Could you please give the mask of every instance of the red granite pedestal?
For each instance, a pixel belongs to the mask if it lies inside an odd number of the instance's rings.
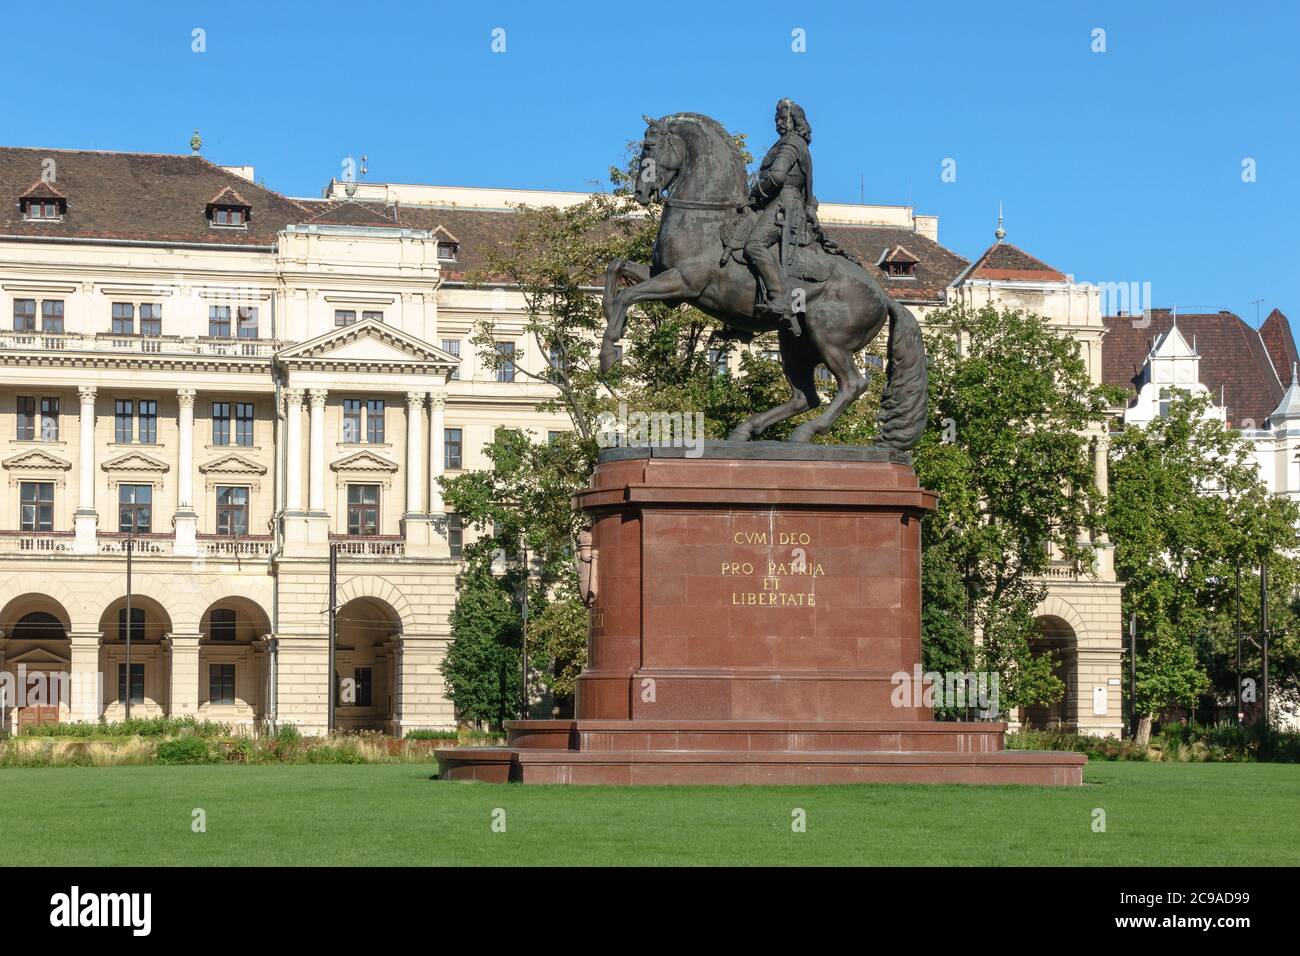
[[[912,468],[879,449],[717,443],[696,459],[670,449],[621,449],[603,454],[590,487],[574,502],[591,517],[594,591],[587,666],[577,681],[576,719],[510,721],[506,747],[438,750],[443,779],[595,784],[804,784],[874,782],[1081,785],[1083,755],[1004,750],[1005,724],[936,722],[918,699],[899,707],[896,674],[912,675],[920,660],[920,520],[934,508],[935,495],[920,488]]]

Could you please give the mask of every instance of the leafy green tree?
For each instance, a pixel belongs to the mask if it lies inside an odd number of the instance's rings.
[[[506,720],[520,717],[521,691],[521,653],[522,635],[520,615],[512,599],[511,579],[500,579],[493,574],[489,562],[478,557],[469,562],[462,575],[457,602],[450,619],[452,640],[442,666],[448,694],[455,704],[462,719],[486,722],[499,729]]]
[[[1101,500],[1095,489],[1089,433],[1099,429],[1110,398],[1091,382],[1077,342],[1036,315],[1013,310],[950,308],[927,315],[927,349],[930,356],[930,424],[913,460],[921,485],[939,494],[938,512],[923,524],[924,643],[927,669],[946,670],[969,664],[1000,674],[1001,710],[1053,702],[1064,691],[1048,657],[1032,653],[1037,627],[1033,612],[1047,591],[1040,578],[1055,559],[1088,569],[1093,558],[1088,533],[1100,525]]]
[[[1300,511],[1293,502],[1270,494],[1254,469],[1250,443],[1208,414],[1209,397],[1180,392],[1170,403],[1167,414],[1142,427],[1130,425],[1114,440],[1108,527],[1115,544],[1116,571],[1125,583],[1124,610],[1137,615],[1141,639],[1137,662],[1138,740],[1149,740],[1152,723],[1167,707],[1192,707],[1213,686],[1212,706],[1235,695],[1235,578],[1238,565],[1248,570],[1267,561],[1274,590],[1270,608],[1274,623],[1286,627],[1287,637],[1279,641],[1275,686],[1284,694],[1295,694],[1294,597],[1300,578],[1292,552]],[[1246,622],[1258,614],[1258,598],[1247,589],[1243,601]],[[1252,647],[1247,664],[1258,674],[1259,653]]]

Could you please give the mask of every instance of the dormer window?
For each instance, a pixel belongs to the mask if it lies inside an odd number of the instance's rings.
[[[916,270],[919,260],[901,245],[896,245],[883,253],[877,264],[888,277],[898,279],[916,278]]]
[[[230,187],[225,187],[207,203],[206,214],[212,227],[240,229],[246,228],[250,218],[251,205]]]
[[[35,183],[19,197],[19,203],[24,219],[30,221],[60,221],[68,208],[66,199],[58,189],[48,182],[41,180]]]
[[[437,244],[437,258],[441,261],[456,261],[458,252],[458,243],[451,241],[439,241]]]
[[[28,200],[25,205],[24,214],[25,218],[39,220],[57,220],[61,218],[60,206],[58,202],[51,200]]]
[[[213,224],[220,226],[231,226],[240,227],[246,225],[244,208],[233,206],[216,206],[213,212]]]

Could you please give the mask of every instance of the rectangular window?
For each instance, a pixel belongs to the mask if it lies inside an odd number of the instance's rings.
[[[253,446],[254,430],[254,407],[252,403],[235,403],[235,445],[249,447]]]
[[[21,513],[20,518],[20,529],[24,531],[40,532],[53,530],[53,501],[54,485],[50,482],[21,482],[20,487]]]
[[[134,401],[130,400],[120,400],[115,400],[115,427],[114,440],[118,443],[132,443],[133,433]]]
[[[212,441],[214,445],[230,445],[230,402],[214,402],[212,408],[212,419],[213,437]]]
[[[515,342],[498,342],[495,347],[501,363],[497,371],[496,381],[500,382],[513,383],[515,379],[516,368],[514,360],[515,352]]]
[[[64,300],[42,300],[42,331],[48,333],[64,333]]]
[[[457,470],[462,468],[462,430],[458,428],[445,428],[444,433],[444,470]]]
[[[451,513],[447,515],[448,527],[448,537],[450,556],[454,558],[459,558],[463,556],[463,523],[459,514]]]
[[[36,441],[37,427],[36,402],[35,397],[27,396],[19,396],[16,401],[17,440],[26,441]]]
[[[727,361],[727,356],[725,350],[718,348],[712,348],[708,350],[707,357],[708,363],[714,369],[714,374],[720,376],[726,373],[728,368]]]
[[[143,704],[145,699],[144,692],[144,664],[132,662],[131,667],[131,704]],[[118,663],[118,704],[125,704],[127,691],[126,684],[126,663]],[[136,639],[133,633],[133,640]]]
[[[13,331],[34,331],[36,327],[35,323],[36,309],[36,301],[32,299],[15,299],[13,305]]]
[[[119,531],[125,533],[150,533],[151,527],[152,485],[124,485],[119,485]]]
[[[40,419],[39,432],[41,441],[57,441],[59,437],[59,407],[60,401],[58,397],[43,397],[40,401],[41,414]]]
[[[372,669],[368,667],[354,667],[355,706],[368,707],[372,705]]]
[[[456,340],[442,339],[442,350],[459,359],[461,355],[461,340]],[[450,376],[451,380],[460,380],[460,369],[458,365],[452,371]]]
[[[347,443],[360,443],[362,433],[362,408],[360,399],[344,399],[342,403],[343,416],[342,442]]]
[[[364,311],[362,314],[362,320],[372,320],[380,322],[384,322],[384,313],[381,311]]]
[[[334,315],[334,323],[336,327],[341,327],[356,323],[356,312],[353,310],[348,310],[336,309]]]
[[[382,444],[384,440],[384,400],[367,400],[366,433],[366,442],[373,444]]]
[[[145,336],[151,336],[156,337],[161,335],[161,303],[141,303],[139,308],[140,326],[140,335]]]
[[[129,335],[134,333],[134,305],[129,303],[112,302],[111,333],[116,334]]]
[[[214,641],[234,641],[236,637],[236,613],[233,609],[223,608],[212,609],[210,621],[210,639]]]
[[[220,338],[230,338],[231,326],[231,308],[227,306],[209,306],[209,337]]]
[[[248,531],[249,491],[248,487],[228,486],[218,486],[216,490],[217,496],[217,533],[224,535],[246,535]]]
[[[131,612],[132,623],[130,636],[132,641],[142,641],[145,636],[145,611],[139,607],[132,607]],[[126,641],[126,607],[118,609],[117,632],[117,641]]]
[[[209,703],[214,704],[233,705],[235,701],[235,665],[231,663],[214,663],[209,665]]]
[[[237,334],[239,338],[256,339],[258,335],[258,309],[254,307],[240,307],[238,310],[237,325]]]
[[[548,444],[554,444],[564,432],[552,430],[548,432]]]
[[[454,242],[444,241],[437,242],[437,256],[439,260],[446,261],[456,261],[458,250],[458,244]]]
[[[138,441],[147,444],[155,444],[157,440],[157,400],[139,400],[138,405]]]
[[[375,535],[379,533],[379,485],[349,485],[347,494],[348,508],[347,517],[349,535]]]

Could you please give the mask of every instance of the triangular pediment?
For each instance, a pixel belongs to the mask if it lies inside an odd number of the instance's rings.
[[[60,655],[44,647],[37,646],[16,655],[10,655],[6,657],[6,665],[24,664],[30,667],[35,666],[69,664],[69,658]]]
[[[133,452],[123,454],[104,462],[101,467],[105,472],[140,472],[165,473],[170,470],[169,464],[142,452]]]
[[[1160,358],[1185,358],[1198,357],[1198,354],[1175,324],[1161,337],[1153,350],[1153,357]]]
[[[360,451],[330,464],[331,470],[338,471],[382,473],[392,473],[398,471],[398,464],[368,451]]]
[[[44,450],[34,449],[12,456],[0,463],[7,469],[40,471],[59,470],[67,470],[71,469],[71,463]]]
[[[200,465],[199,469],[201,473],[222,476],[220,475],[258,476],[266,474],[267,468],[255,461],[237,454],[228,454]]]
[[[460,363],[458,358],[409,334],[375,319],[366,319],[346,326],[332,330],[316,338],[281,351],[277,356],[278,361],[291,367],[335,366],[342,365],[361,368],[370,367],[379,369],[396,364],[409,365],[413,364],[452,369]]]

